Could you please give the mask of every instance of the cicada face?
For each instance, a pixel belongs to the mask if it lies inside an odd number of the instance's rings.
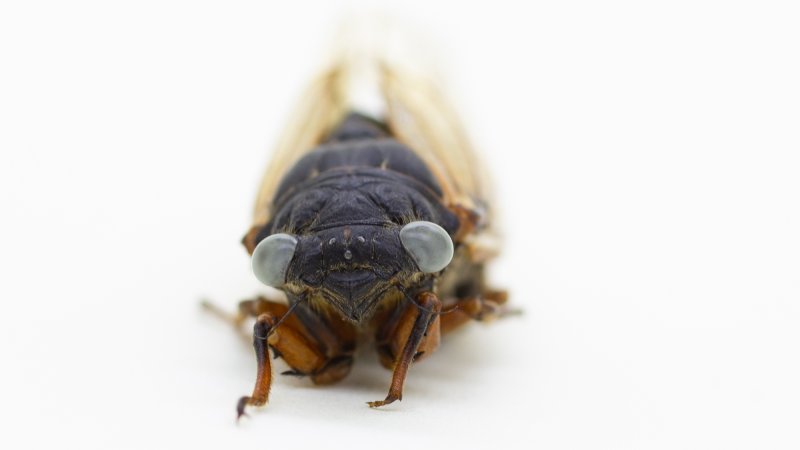
[[[300,160],[284,178],[275,195],[273,219],[257,233],[253,259],[254,271],[262,282],[294,294],[325,302],[337,310],[343,318],[356,322],[369,318],[386,294],[393,289],[404,292],[430,288],[433,277],[449,264],[454,252],[453,238],[459,227],[459,220],[441,201],[441,188],[424,162],[405,146],[381,133],[369,119],[354,114],[347,117],[328,140]]]
[[[359,323],[370,316],[380,301],[390,289],[408,285],[417,272],[416,264],[402,246],[397,227],[388,227],[368,225],[356,225],[331,228],[307,235],[299,239],[294,258],[287,269],[286,280],[291,290],[299,293],[308,292],[319,301],[323,301],[335,308],[343,318]]]

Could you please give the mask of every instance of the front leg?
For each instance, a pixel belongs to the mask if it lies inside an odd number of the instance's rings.
[[[251,395],[242,397],[237,404],[237,417],[243,416],[247,406],[262,406],[267,403],[272,379],[271,363],[268,349],[272,348],[276,357],[281,356],[291,369],[283,374],[309,376],[314,384],[329,384],[339,381],[348,374],[352,365],[355,348],[355,329],[347,323],[331,323],[305,309],[303,305],[297,305],[291,312],[286,305],[262,300],[258,300],[251,302],[242,302],[239,309],[241,315],[258,315],[253,332],[253,345],[256,353],[257,367],[256,381]]]
[[[254,326],[253,335],[253,344],[257,361],[257,374],[255,386],[251,396],[244,396],[240,398],[237,404],[237,421],[244,413],[245,407],[249,405],[256,406],[262,406],[267,403],[271,385],[272,373],[270,360],[268,339],[271,332],[276,323],[275,317],[265,312],[258,317]]]
[[[249,317],[257,317],[253,330],[252,340],[257,362],[256,382],[251,395],[240,398],[237,404],[237,419],[243,415],[247,406],[262,406],[267,403],[272,381],[272,369],[268,349],[272,348],[275,358],[282,357],[291,369],[282,374],[289,375],[308,376],[314,384],[330,384],[339,381],[348,374],[352,365],[356,344],[357,330],[349,323],[329,320],[300,305],[291,308],[287,303],[261,297],[251,300],[240,302],[237,314],[231,314],[208,302],[203,302],[202,307],[233,326],[240,334],[244,334],[242,326]]]
[[[422,292],[413,299],[413,304],[407,306],[397,322],[386,324],[393,328],[389,336],[388,350],[401,346],[402,350],[395,356],[392,379],[388,395],[384,400],[368,402],[369,407],[378,407],[389,404],[397,400],[402,400],[402,392],[405,379],[411,362],[422,352],[431,352],[438,346],[439,338],[439,314],[441,310],[441,302],[433,292]]]

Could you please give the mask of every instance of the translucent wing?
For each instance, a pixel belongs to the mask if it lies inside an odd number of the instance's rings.
[[[324,138],[342,119],[348,111],[347,91],[346,86],[348,77],[345,64],[339,63],[333,65],[314,80],[301,98],[286,129],[280,139],[265,173],[257,195],[254,213],[254,227],[268,223],[271,213],[271,204],[273,195],[283,176],[300,157],[314,149]]]
[[[495,255],[499,246],[499,241],[490,212],[491,194],[487,175],[474,150],[460,121],[442,92],[432,79],[383,61],[380,66],[382,91],[386,102],[388,124],[392,134],[422,157],[437,176],[445,191],[445,200],[453,210],[467,211],[475,223],[469,233],[460,239],[469,245],[474,260],[484,260]]]

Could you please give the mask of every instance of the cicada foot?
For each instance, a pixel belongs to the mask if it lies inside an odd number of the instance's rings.
[[[368,402],[369,406],[373,408],[384,406],[402,399],[403,386],[411,362],[426,354],[433,352],[439,346],[440,328],[439,314],[441,310],[441,303],[436,295],[431,292],[423,292],[416,296],[412,304],[406,306],[404,310],[393,319],[387,323],[383,329],[378,330],[378,337],[385,341],[379,347],[379,353],[383,364],[393,370],[392,380],[388,394],[384,400]]]
[[[392,403],[395,401],[402,401],[402,394],[399,398],[395,396],[390,393],[384,400],[367,402],[370,408],[375,408],[387,405]]]
[[[244,416],[249,417],[245,410],[247,406],[264,406],[266,403],[266,401],[258,405],[256,400],[249,396],[242,396],[237,403],[237,419],[236,417],[237,422]]]

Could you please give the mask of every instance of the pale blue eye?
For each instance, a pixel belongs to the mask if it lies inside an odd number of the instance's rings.
[[[425,221],[415,221],[404,226],[399,233],[401,242],[406,250],[414,260],[421,271],[425,273],[439,272],[447,266],[452,259],[454,251],[453,243],[448,233],[440,226],[434,223]]]
[[[253,253],[251,262],[253,271],[257,279],[264,284],[273,287],[279,287],[285,284],[285,280],[286,272],[295,252],[298,241],[296,237],[283,233],[278,233],[270,236],[261,241],[256,247]]]

